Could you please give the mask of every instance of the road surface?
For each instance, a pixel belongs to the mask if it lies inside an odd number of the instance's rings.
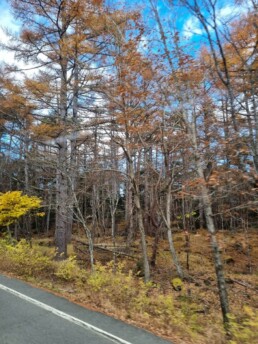
[[[121,344],[166,344],[171,343],[153,335],[145,331],[129,325],[100,313],[91,311],[72,303],[65,299],[39,289],[30,286],[23,282],[0,275],[0,344],[110,344],[114,343]]]

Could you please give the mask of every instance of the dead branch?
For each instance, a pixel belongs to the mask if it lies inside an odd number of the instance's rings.
[[[137,260],[138,258],[134,256],[124,252],[113,250],[115,249],[109,249],[109,248],[97,245],[93,245],[94,249],[99,250],[100,250],[112,253],[112,254],[116,254],[118,256],[125,256],[134,260]],[[85,242],[81,241],[77,239],[75,240],[73,240],[77,243],[85,246],[89,246],[89,244]]]

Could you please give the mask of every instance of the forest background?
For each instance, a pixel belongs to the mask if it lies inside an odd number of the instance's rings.
[[[139,323],[178,341],[221,343],[225,341],[255,343],[255,330],[258,326],[257,299],[257,223],[258,125],[257,102],[257,1],[234,1],[198,0],[127,2],[92,0],[14,0],[0,2],[2,8],[0,91],[0,148],[1,182],[0,209],[2,270],[35,278],[51,269],[52,282],[48,287],[60,289],[59,283],[71,283],[76,299],[84,298],[118,316],[135,321],[141,315]],[[117,302],[111,298],[117,283],[128,285]],[[108,289],[109,305],[101,298]],[[78,296],[86,288],[91,295]],[[222,322],[217,311],[221,308]],[[97,294],[103,301],[96,301]]]

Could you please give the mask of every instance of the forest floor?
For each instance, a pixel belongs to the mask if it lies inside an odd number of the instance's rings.
[[[197,343],[221,344],[226,342],[223,330],[219,301],[209,236],[205,230],[201,230],[189,236],[189,244],[187,243],[185,233],[175,233],[174,240],[179,258],[188,277],[182,282],[176,278],[176,272],[172,263],[167,241],[163,239],[159,242],[156,262],[156,266],[152,268],[152,284],[145,288],[141,276],[141,266],[139,258],[140,244],[138,240],[133,241],[131,252],[116,256],[117,273],[112,277],[114,270],[112,247],[112,241],[109,236],[95,241],[95,258],[98,262],[97,267],[98,274],[96,278],[82,276],[79,283],[75,281],[73,274],[70,270],[74,270],[73,259],[57,273],[51,275],[42,273],[38,275],[24,276],[27,281],[62,295],[82,305],[146,329],[178,344]],[[222,231],[218,233],[218,239],[224,263],[224,270],[227,283],[234,335],[230,343],[255,343],[258,338],[254,333],[258,328],[258,242],[257,229],[247,231]],[[86,242],[78,232],[69,248],[71,258],[75,253],[80,266],[89,270],[89,265]],[[38,247],[45,255],[54,250],[52,239],[44,237],[33,238],[33,245]],[[122,250],[125,237],[118,237],[116,242],[117,250]],[[0,264],[0,271],[15,273],[15,271]],[[150,255],[153,245],[153,238],[147,237]],[[117,292],[120,284],[121,293]],[[153,305],[160,308],[154,310]],[[84,281],[88,287],[83,286]]]

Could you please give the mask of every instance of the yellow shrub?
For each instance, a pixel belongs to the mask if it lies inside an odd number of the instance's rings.
[[[57,265],[57,270],[54,274],[58,277],[64,280],[69,281],[75,281],[79,276],[79,268],[76,261],[76,256],[71,256],[67,259],[59,262],[57,262],[56,267]]]
[[[230,340],[230,344],[245,344],[258,343],[258,310],[253,310],[252,308],[245,306],[243,309],[243,315],[240,320],[236,320],[238,319],[233,315],[229,315],[230,321],[230,331],[232,336],[232,340]]]
[[[94,271],[89,277],[87,280],[87,284],[94,290],[92,291],[99,291],[104,288],[108,286],[111,282],[112,274],[112,272],[110,272],[110,266],[104,266],[97,262],[95,265],[94,270]]]
[[[26,214],[32,210],[39,209],[41,206],[41,201],[38,197],[34,196],[23,195],[21,191],[12,191],[4,193],[0,193],[0,226],[8,226],[17,220],[22,216]],[[41,212],[37,214],[40,216],[44,216],[44,213]]]
[[[84,288],[89,298],[94,302],[102,302],[109,306],[120,309],[125,314],[130,317],[139,317],[147,319],[154,319],[156,326],[160,325],[164,327],[177,329],[180,328],[193,338],[199,330],[198,320],[197,307],[189,298],[181,296],[180,307],[175,303],[171,292],[164,294],[164,291],[157,285],[150,283],[145,284],[141,278],[135,278],[132,272],[124,273],[124,265],[120,262],[116,267],[115,274],[113,262],[104,266],[99,263],[95,263],[95,269],[93,273],[80,268],[77,263],[75,256],[70,256],[67,260],[57,262],[52,260],[53,257],[49,257],[38,247],[31,248],[24,240],[14,244],[7,239],[0,240],[0,267],[2,270],[9,271],[28,277],[36,277],[42,273],[48,272],[47,276],[55,276],[62,280],[62,285],[66,282],[71,282],[80,289]],[[243,343],[251,343],[253,339],[250,329],[257,328],[258,316],[249,311],[249,318],[247,315],[243,323],[239,324],[235,321],[233,323],[235,327],[233,332],[234,340],[230,344]],[[245,337],[243,338],[242,329]]]
[[[29,244],[25,240],[21,240],[19,243],[10,244],[5,240],[0,240],[0,254],[5,260],[5,264],[10,271],[14,272],[19,275],[22,275],[28,277],[35,277],[40,274],[44,271],[46,272],[52,269],[52,263],[50,258],[41,254],[36,248],[31,248]]]
[[[181,291],[183,287],[183,281],[179,278],[173,278],[171,282],[173,288],[177,291]]]

